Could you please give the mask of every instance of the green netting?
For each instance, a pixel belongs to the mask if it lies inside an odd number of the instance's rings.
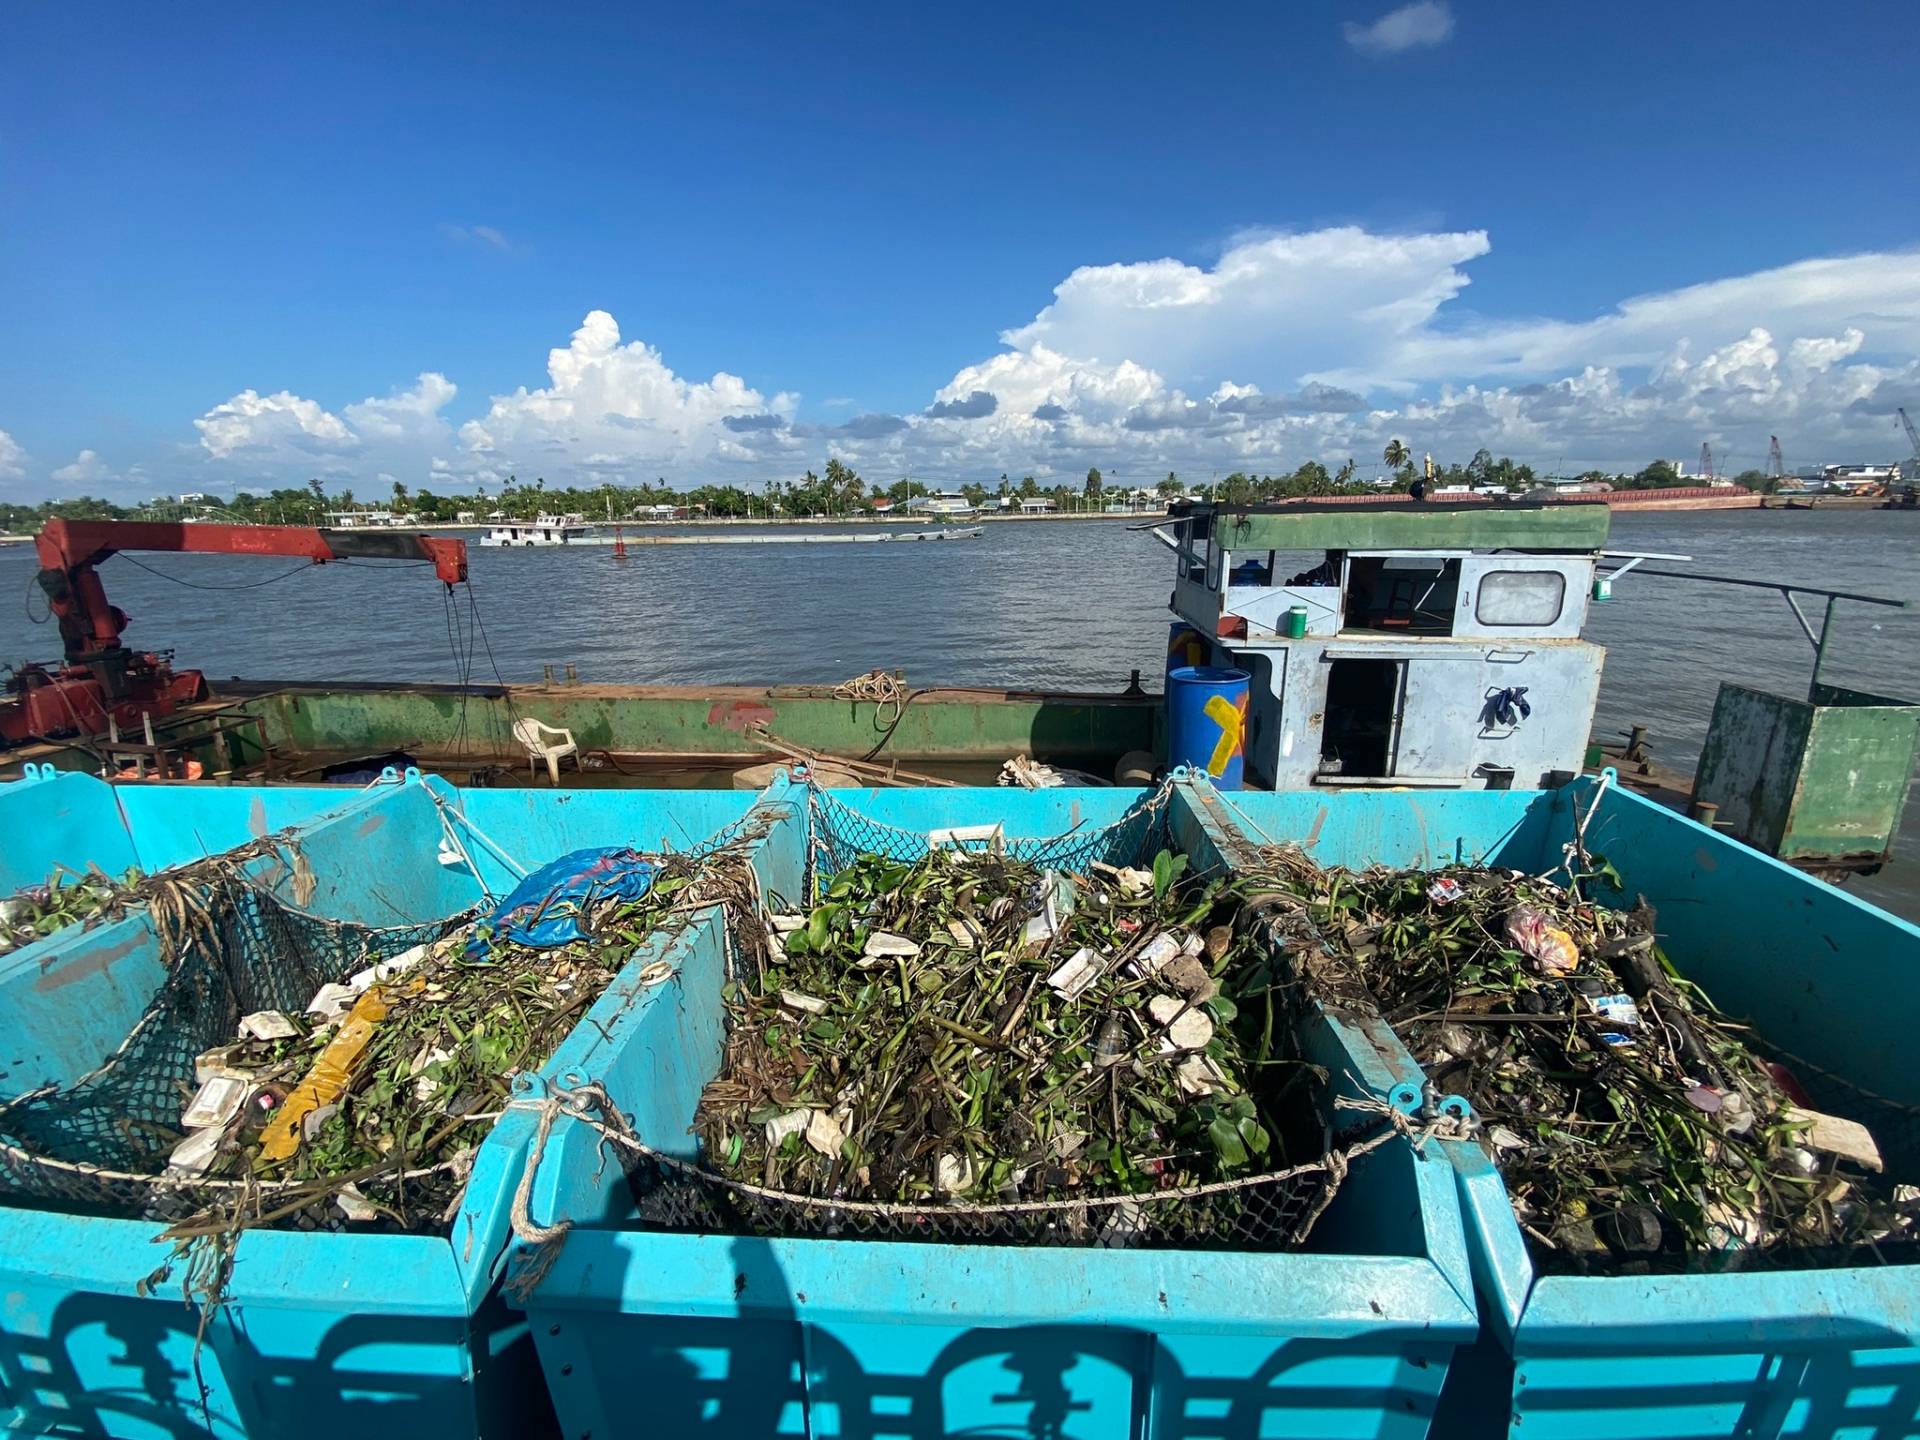
[[[196,1057],[233,1039],[241,1016],[258,1010],[302,1011],[319,988],[440,936],[465,916],[404,926],[375,928],[303,913],[267,892],[230,856],[151,882],[146,921],[155,926],[168,975],[120,1045],[72,1083],[44,1087],[0,1103],[0,1192],[19,1201],[101,1213],[151,1215],[186,1205],[194,1193],[223,1189],[163,1175],[171,1151],[184,1137],[180,1112],[196,1089]],[[168,1203],[155,1208],[157,1191],[168,1192]]]
[[[1095,862],[1126,866],[1145,862],[1168,843],[1167,814],[1172,785],[1165,783],[1144,795],[1119,818],[1102,826],[1075,826],[1049,837],[1014,837],[981,832],[999,827],[961,826],[958,834],[943,834],[942,826],[916,831],[874,820],[825,789],[809,787],[810,876],[837,873],[862,855],[873,853],[904,864],[922,860],[936,844],[972,851],[995,850],[1012,859],[1047,868],[1083,873]]]

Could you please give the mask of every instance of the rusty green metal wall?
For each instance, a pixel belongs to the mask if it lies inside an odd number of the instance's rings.
[[[463,696],[449,687],[285,691],[251,700],[248,707],[265,717],[273,743],[296,750],[362,754],[388,749],[450,750],[463,732],[472,748],[518,753],[510,733],[514,717],[529,716],[572,731],[581,748],[657,754],[768,756],[748,732],[757,723],[788,744],[831,754],[860,756],[881,740],[894,713],[891,708],[833,698],[824,691],[657,689],[627,694],[593,687],[558,686]],[[997,758],[1026,753],[1049,759],[1110,758],[1129,750],[1157,748],[1161,711],[1159,697],[1095,697],[957,693],[919,698],[901,710],[883,758]]]
[[[1216,542],[1225,549],[1246,551],[1335,549],[1358,550],[1409,549],[1492,550],[1502,548],[1590,551],[1603,547],[1610,530],[1611,512],[1606,504],[1578,503],[1531,507],[1476,504],[1452,507],[1438,503],[1423,505],[1304,506],[1278,511],[1220,511],[1216,519]]]
[[[1821,705],[1722,683],[1696,777],[1695,797],[1720,806],[1720,819],[1739,838],[1782,859],[1808,861],[1884,854],[1898,830],[1920,741],[1920,707],[1824,685],[1817,692]]]
[[[1920,709],[1910,706],[1870,705],[1822,705],[1814,707],[1810,739],[1797,782],[1782,851],[1783,857],[1885,853],[1898,830],[1906,801],[1920,735]]]

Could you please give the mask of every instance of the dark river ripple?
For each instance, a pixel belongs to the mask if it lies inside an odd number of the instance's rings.
[[[1157,685],[1164,648],[1171,561],[1155,542],[1117,522],[990,524],[980,540],[921,545],[677,546],[638,548],[622,563],[603,547],[564,551],[471,549],[474,592],[500,676],[538,680],[544,663],[575,662],[583,680],[630,683],[830,683],[875,667],[904,670],[911,682],[1113,690],[1137,667]],[[130,643],[175,646],[179,660],[217,677],[452,680],[446,605],[428,571],[364,565],[284,573],[287,561],[162,555],[110,561],[102,570],[111,598],[134,616]],[[1650,725],[1660,761],[1691,771],[1722,678],[1793,694],[1805,689],[1812,654],[1782,599],[1764,592],[1626,576],[1611,602],[1595,607],[1587,636],[1608,648],[1597,728],[1605,735],[1636,721]],[[1611,548],[1686,553],[1695,571],[1791,581],[1920,601],[1920,516],[1851,511],[1771,512],[1626,513],[1616,516]],[[1868,689],[1920,695],[1920,613],[1843,605],[1827,676]],[[21,599],[0,605],[0,658],[51,657],[59,648],[52,627],[28,623],[45,610],[31,582],[32,547],[0,546],[0,587]],[[1909,916],[1920,916],[1920,807],[1909,807],[1897,862],[1853,891]],[[475,678],[492,679],[496,668],[481,650]]]

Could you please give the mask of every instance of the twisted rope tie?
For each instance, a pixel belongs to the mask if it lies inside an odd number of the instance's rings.
[[[1336,1097],[1336,1109],[1358,1112],[1385,1123],[1376,1133],[1310,1161],[1278,1171],[1137,1194],[1092,1196],[1081,1199],[921,1205],[804,1195],[730,1178],[642,1142],[601,1084],[590,1082],[570,1087],[549,1082],[546,1098],[515,1100],[507,1108],[538,1112],[539,1122],[513,1197],[509,1220],[517,1241],[536,1252],[508,1284],[518,1298],[524,1299],[551,1267],[573,1222],[563,1216],[550,1226],[534,1220],[531,1213],[532,1187],[556,1122],[564,1116],[594,1130],[599,1147],[616,1146],[663,1167],[751,1198],[802,1208],[893,1218],[937,1213],[943,1217],[988,1217],[1142,1206],[1205,1197],[1288,1181],[1312,1174],[1324,1174],[1328,1179],[1289,1239],[1299,1245],[1331,1203],[1355,1161],[1403,1136],[1420,1150],[1429,1139],[1464,1138],[1472,1122],[1452,1115],[1415,1118],[1379,1100]]]

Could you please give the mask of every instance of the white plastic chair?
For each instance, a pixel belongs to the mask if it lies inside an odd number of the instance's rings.
[[[512,728],[514,735],[527,751],[529,759],[530,778],[537,774],[537,762],[544,759],[553,785],[559,785],[560,759],[566,756],[574,756],[577,770],[579,765],[577,744],[570,730],[548,726],[534,718],[524,717],[514,722]],[[551,743],[545,737],[561,737],[561,743]]]

